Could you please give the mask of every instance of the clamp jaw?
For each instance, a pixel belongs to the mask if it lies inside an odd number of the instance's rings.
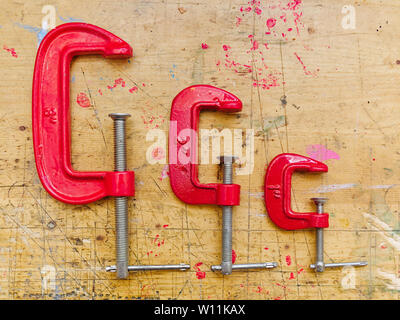
[[[198,129],[200,110],[213,110],[230,113],[242,111],[242,102],[232,94],[224,90],[208,85],[194,85],[183,90],[173,99],[170,118],[169,143],[169,161],[170,183],[173,191],[178,198],[185,203],[194,204],[205,204],[226,205],[230,206],[239,205],[240,201],[240,186],[236,184],[200,184],[198,177]]]
[[[287,230],[292,230],[310,228],[325,228],[329,226],[329,215],[325,213],[324,214],[308,213],[302,213],[294,212],[291,208],[291,179],[293,172],[297,171],[318,172],[327,172],[328,168],[325,164],[313,159],[299,155],[287,153],[276,156],[269,165],[265,177],[264,191],[266,207],[269,216],[274,223],[280,227]]]
[[[70,66],[72,58],[79,55],[100,54],[107,58],[127,58],[132,56],[132,49],[125,41],[105,30],[93,25],[82,23],[68,23],[57,27],[49,32],[42,41],[38,50],[34,70],[32,100],[33,142],[37,171],[40,179],[46,191],[59,201],[72,204],[83,204],[92,202],[107,196],[134,196],[134,171],[116,172],[77,172],[72,169],[70,155]]]

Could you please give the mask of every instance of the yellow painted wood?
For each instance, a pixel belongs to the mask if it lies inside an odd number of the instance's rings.
[[[3,0],[0,15],[0,209],[0,299],[370,299],[398,299],[400,237],[399,232],[400,122],[400,41],[400,4],[396,1],[349,1],[305,0],[301,1],[277,0],[256,2],[238,1],[160,1],[77,1],[53,1],[56,25],[71,21],[82,21],[102,27],[126,40],[133,47],[134,57],[128,60],[107,60],[93,55],[74,59],[71,69],[72,160],[76,170],[113,170],[112,121],[106,116],[111,112],[130,112],[133,116],[128,122],[128,166],[136,173],[136,197],[129,200],[130,264],[151,264],[190,263],[191,269],[186,272],[144,272],[130,275],[129,280],[117,280],[103,269],[115,261],[115,225],[112,199],[105,199],[83,206],[66,205],[46,194],[37,176],[32,144],[31,105],[32,73],[43,21],[47,13],[41,11],[48,1]],[[233,247],[237,255],[236,263],[278,261],[279,267],[273,270],[237,272],[225,277],[210,271],[210,266],[220,262],[221,214],[219,207],[186,205],[177,199],[170,188],[168,177],[161,177],[165,164],[148,164],[146,153],[153,142],[145,140],[149,129],[160,129],[167,134],[171,101],[179,91],[192,84],[210,84],[231,91],[244,102],[240,116],[204,112],[201,116],[200,128],[255,129],[255,165],[251,175],[236,175],[233,180],[241,185],[241,205],[234,209]],[[330,226],[325,233],[325,257],[327,262],[368,260],[369,265],[363,268],[326,270],[323,274],[316,274],[307,267],[315,258],[314,230],[283,231],[268,219],[262,197],[265,167],[275,155],[286,151],[307,155],[320,145],[333,153],[325,162],[330,171],[322,175],[296,174],[293,180],[293,209],[300,211],[315,210],[308,198],[318,195],[330,197],[325,210],[330,213]],[[200,165],[200,181],[218,182],[218,165]],[[342,8],[347,5],[355,9],[356,29],[344,29]],[[75,99],[80,92],[86,94],[92,103],[89,108],[80,108]],[[271,17],[277,20],[269,35],[266,22]],[[198,280],[198,270],[205,272],[205,279]],[[273,85],[268,89],[261,84]]]

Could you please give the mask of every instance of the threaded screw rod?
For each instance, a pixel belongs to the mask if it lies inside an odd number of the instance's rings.
[[[115,197],[116,231],[116,261],[117,277],[120,279],[126,279],[128,276],[129,243],[128,234],[128,214],[127,197]],[[112,113],[108,115],[114,120],[114,151],[115,171],[122,172],[127,170],[126,159],[126,138],[125,121],[131,115],[124,113]]]

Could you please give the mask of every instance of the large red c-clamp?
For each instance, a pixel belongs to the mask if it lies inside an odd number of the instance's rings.
[[[134,196],[134,171],[116,172],[77,172],[72,169],[70,151],[70,66],[72,58],[79,55],[100,54],[107,58],[126,58],[132,56],[132,49],[127,43],[111,33],[93,25],[81,23],[68,23],[57,27],[48,33],[41,43],[37,54],[34,72],[32,100],[33,141],[36,164],[39,177],[46,191],[58,200],[72,204],[83,204],[92,202],[107,196]]]

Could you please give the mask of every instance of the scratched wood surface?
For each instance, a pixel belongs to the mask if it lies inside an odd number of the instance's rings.
[[[399,210],[400,144],[398,124],[400,117],[400,41],[400,4],[396,1],[271,0],[262,2],[242,0],[220,1],[137,1],[49,1],[2,0],[0,14],[0,70],[0,299],[398,299],[400,287],[399,268]],[[111,112],[130,112],[133,116],[128,122],[128,167],[136,173],[136,197],[129,200],[130,264],[156,264],[187,263],[192,267],[186,272],[144,272],[130,275],[129,280],[117,280],[103,269],[115,261],[115,231],[113,199],[105,199],[83,206],[64,205],[47,194],[37,176],[32,144],[31,105],[32,76],[37,47],[46,32],[44,5],[55,7],[55,24],[78,21],[94,24],[114,33],[132,45],[134,53],[133,59],[112,61],[94,56],[79,57],[72,62],[71,74],[72,160],[76,170],[113,170],[112,122],[107,115]],[[243,101],[243,111],[237,116],[205,112],[201,116],[200,128],[254,129],[254,169],[251,174],[234,176],[234,181],[241,185],[241,205],[234,209],[233,247],[237,263],[275,261],[280,265],[274,270],[238,272],[226,277],[210,271],[210,266],[220,262],[221,214],[219,207],[186,205],[177,199],[171,189],[165,163],[149,164],[145,154],[153,143],[145,140],[149,129],[161,129],[167,134],[171,101],[179,91],[192,84],[210,84],[231,91]],[[300,211],[314,210],[309,198],[317,195],[330,197],[325,210],[330,213],[330,227],[325,232],[325,257],[327,262],[368,260],[369,266],[355,269],[332,269],[318,275],[307,267],[315,258],[315,230],[283,231],[272,223],[266,214],[262,190],[266,164],[281,152],[293,152],[323,160],[329,167],[329,172],[321,175],[295,174],[293,181],[293,208]],[[218,165],[200,165],[200,180],[204,182],[220,181]],[[351,5],[355,12],[355,29],[343,28],[343,7]],[[162,157],[165,147],[149,154],[156,158]]]

